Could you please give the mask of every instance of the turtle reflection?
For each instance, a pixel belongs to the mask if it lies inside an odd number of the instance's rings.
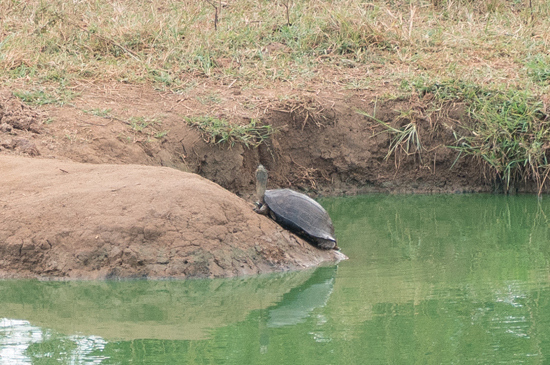
[[[260,322],[260,353],[266,353],[269,345],[269,333],[270,329],[296,325],[305,322],[312,314],[316,309],[325,307],[333,291],[334,283],[337,271],[337,266],[325,267],[318,268],[308,280],[303,284],[292,289],[284,295],[282,301],[277,305],[266,309]],[[323,321],[326,321],[322,315]]]
[[[324,267],[317,269],[310,279],[300,286],[291,289],[289,293],[285,294],[281,303],[268,311],[267,327],[274,328],[303,323],[312,312],[317,308],[321,308],[325,306],[332,292],[337,269],[336,267]]]

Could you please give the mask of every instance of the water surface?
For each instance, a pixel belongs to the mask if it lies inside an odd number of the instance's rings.
[[[339,265],[301,272],[224,280],[89,282],[0,281],[0,364],[285,364],[460,364],[516,363],[541,364],[550,362],[550,260],[549,198],[538,202],[534,196],[453,195],[370,195],[361,197],[325,199],[321,201],[333,218],[342,251],[351,258]]]

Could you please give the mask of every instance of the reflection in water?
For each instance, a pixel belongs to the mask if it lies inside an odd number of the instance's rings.
[[[324,201],[339,231],[339,241],[360,243],[342,247],[351,260],[340,266],[333,296],[344,310],[338,315],[350,324],[342,336],[359,338],[366,346],[352,350],[352,358],[365,358],[375,362],[420,363],[503,363],[531,361],[544,362],[550,351],[548,323],[550,318],[550,293],[548,280],[550,249],[548,244],[550,222],[547,217],[550,205],[546,199],[538,203],[536,197],[526,196],[509,197],[484,195],[466,196],[386,196],[381,195],[347,199],[337,199]],[[347,219],[349,213],[358,219]]]
[[[89,364],[104,363],[112,358],[111,347],[104,351],[107,344],[129,345],[128,353],[140,353],[136,348],[146,349],[144,357],[154,356],[157,346],[165,347],[176,340],[203,338],[205,331],[244,320],[250,312],[259,310],[268,314],[260,326],[264,329],[260,337],[260,351],[267,352],[269,341],[268,327],[277,327],[302,323],[312,311],[323,306],[331,293],[337,267],[324,267],[314,270],[241,279],[219,280],[90,282],[62,282],[8,281],[0,282],[0,292],[4,295],[0,299],[0,315],[31,318],[47,329],[31,325],[28,320],[4,319],[0,322],[0,358],[10,363],[29,363],[42,358],[59,359],[77,364],[85,363]],[[108,342],[101,337],[90,333],[100,333],[120,342]],[[127,351],[118,348],[114,353],[127,355]],[[154,337],[167,339],[163,341],[150,342]],[[121,342],[121,335],[132,334],[124,337],[129,342]],[[62,333],[80,333],[64,336]]]
[[[67,336],[61,339],[56,338],[56,335],[50,331],[44,331],[40,328],[31,325],[28,321],[3,318],[5,319],[0,319],[0,365],[8,364],[12,365],[17,364],[30,364],[35,363],[40,360],[50,360],[57,361],[61,359],[72,364],[99,364],[106,358],[102,356],[94,356],[89,354],[95,351],[102,350],[107,342],[101,338],[96,336],[90,336],[86,337],[77,335]],[[55,351],[57,347],[61,351]],[[60,342],[61,346],[55,343]]]
[[[294,288],[284,295],[282,301],[276,305],[267,309],[267,319],[262,316],[260,320],[260,353],[266,354],[268,350],[269,341],[270,333],[269,335],[270,328],[277,328],[295,325],[305,322],[311,315],[314,310],[321,308],[325,306],[333,290],[334,278],[338,267],[323,267],[318,269],[312,277],[301,286]]]
[[[17,281],[0,281],[0,316],[11,318],[24,318],[34,324],[63,333],[79,333],[87,335],[95,335],[110,339],[127,340],[146,338],[178,340],[197,340],[207,338],[209,332],[213,329],[246,319],[250,311],[271,306],[277,303],[283,295],[294,287],[299,286],[311,279],[313,270],[292,273],[243,278],[229,279],[174,281],[61,282]]]
[[[282,302],[274,308],[269,311],[269,318],[267,322],[267,327],[275,328],[303,323],[313,310],[324,307],[328,300],[333,289],[336,267],[332,268],[323,268],[319,269],[317,274],[302,286],[292,289],[289,293],[285,295]]]
[[[17,363],[22,364],[31,363],[30,359],[25,355],[25,351],[31,343],[40,342],[42,339],[42,330],[38,327],[32,327],[28,321],[3,318],[4,319],[0,319],[0,364],[5,365]]]
[[[537,201],[535,196],[394,196],[372,195],[354,198],[327,199],[322,201],[333,219],[341,246],[350,259],[334,267],[325,267],[312,271],[241,279],[180,281],[74,282],[0,281],[0,318],[13,318],[0,321],[0,358],[3,363],[47,363],[46,359],[57,359],[51,363],[152,364],[360,364],[542,363],[550,363],[550,223],[548,216],[550,200]]]

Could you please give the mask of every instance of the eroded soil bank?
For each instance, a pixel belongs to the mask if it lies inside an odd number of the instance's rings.
[[[341,195],[374,192],[488,192],[495,188],[487,177],[483,165],[464,157],[457,159],[459,153],[447,147],[455,143],[453,132],[469,123],[463,105],[453,104],[435,112],[427,112],[429,95],[424,99],[388,100],[365,91],[351,90],[347,93],[312,90],[285,93],[285,90],[244,90],[206,85],[197,89],[193,97],[155,91],[150,85],[84,85],[77,90],[79,95],[68,105],[25,106],[7,90],[0,94],[0,103],[4,110],[4,117],[0,122],[0,153],[22,154],[52,158],[65,157],[77,162],[94,163],[137,164],[166,166],[198,174],[243,197],[250,198],[254,188],[254,170],[260,162],[271,171],[269,187],[289,187],[315,195]],[[189,125],[183,119],[206,115],[230,121],[235,124],[247,124],[253,119],[274,126],[276,133],[258,147],[246,146],[241,143],[216,143],[198,129]],[[411,144],[408,155],[400,146],[388,157],[392,135],[384,132],[387,128],[357,111],[362,111],[397,128],[413,121],[417,127],[422,149],[417,152]],[[214,94],[216,101],[204,101]],[[526,192],[530,187],[519,187]]]
[[[0,195],[0,277],[118,278],[133,277],[161,278],[220,277],[246,275],[304,268],[318,265],[324,262],[336,262],[346,256],[338,252],[319,250],[284,230],[271,220],[252,211],[252,205],[217,185],[197,175],[161,167],[82,164],[52,159],[35,159],[13,156],[0,156],[0,170],[2,174],[2,189]]]

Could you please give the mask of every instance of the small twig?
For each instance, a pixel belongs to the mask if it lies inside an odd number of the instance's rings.
[[[180,103],[186,100],[188,100],[188,98],[182,98],[178,100],[168,111],[170,112]]]
[[[58,169],[64,173],[67,173],[68,175],[69,172],[63,169],[60,168]]]
[[[306,116],[304,120],[302,125],[302,129],[301,130],[303,131],[307,121],[309,117],[309,113],[310,112],[306,111]]]
[[[115,118],[110,118],[111,120],[110,122],[103,124],[98,124],[90,122],[89,122],[82,120],[79,119],[80,122],[85,123],[91,125],[103,127],[108,125],[112,123],[114,119]]]
[[[313,189],[317,189],[317,185],[315,180],[313,177],[309,176],[309,170],[311,170],[311,172],[315,172],[320,170],[313,168],[308,169],[308,168],[303,166],[299,164],[290,156],[292,162],[303,170],[303,176],[300,178],[305,181],[308,181],[309,183]]]
[[[215,5],[214,1],[210,0],[204,0],[212,6],[214,7],[215,11],[214,24],[216,32],[217,30],[217,26],[219,19],[219,15],[218,17],[219,11],[219,10],[221,7],[221,0],[220,0],[219,5],[220,6]]]
[[[285,110],[272,108],[269,108],[269,110],[274,111],[285,113],[292,113],[292,111]]]
[[[126,185],[123,186],[119,188],[113,189],[111,189],[111,192],[115,192],[120,190],[126,187]]]
[[[281,3],[285,8],[287,24],[287,26],[291,26],[289,14],[289,10],[290,6],[289,7],[290,0],[286,1]]]
[[[411,5],[410,12],[410,21],[409,23],[408,38],[410,42],[411,40],[413,25],[413,21],[416,10],[416,7],[412,6]]]

